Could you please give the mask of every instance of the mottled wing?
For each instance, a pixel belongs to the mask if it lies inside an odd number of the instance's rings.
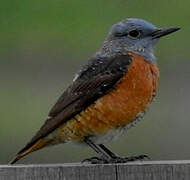
[[[63,94],[58,100],[49,113],[49,117],[41,128],[31,141],[27,144],[25,148],[20,151],[20,153],[24,151],[31,146],[40,139],[44,137],[50,133],[58,127],[89,106],[89,105],[93,103],[99,98],[111,90],[114,86],[121,78],[127,71],[128,67],[131,62],[131,57],[127,55],[120,55],[120,56],[109,58],[94,58],[89,61],[88,65],[84,66],[82,70],[79,73],[77,79],[73,83]]]

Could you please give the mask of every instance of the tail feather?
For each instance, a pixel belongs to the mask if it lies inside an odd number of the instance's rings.
[[[13,160],[9,162],[11,163],[8,164],[13,164],[15,163],[23,157],[30,153],[38,150],[48,145],[48,143],[49,145],[51,141],[48,141],[46,140],[41,139],[39,140],[34,144],[30,147],[26,149],[27,148],[23,148],[23,150],[19,151],[19,152]]]

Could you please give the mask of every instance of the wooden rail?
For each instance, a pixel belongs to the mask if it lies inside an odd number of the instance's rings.
[[[12,166],[6,165],[0,165],[0,180],[190,180],[190,161],[186,160],[184,161],[158,161],[138,162],[123,164],[94,165],[84,164],[79,163],[65,164],[51,164],[29,165],[16,165]]]

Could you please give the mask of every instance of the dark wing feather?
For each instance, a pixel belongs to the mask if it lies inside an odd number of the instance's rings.
[[[100,97],[112,89],[114,86],[121,78],[127,71],[128,67],[131,62],[131,57],[127,55],[120,55],[120,56],[109,58],[104,58],[100,59],[95,58],[89,61],[88,65],[83,67],[82,71],[79,74],[77,79],[73,83],[63,94],[58,100],[51,110],[49,114],[50,118],[46,120],[44,124],[38,132],[33,138],[26,146],[26,147],[19,152],[20,153],[24,151],[31,146],[40,139],[44,137],[61,125],[96,101]]]

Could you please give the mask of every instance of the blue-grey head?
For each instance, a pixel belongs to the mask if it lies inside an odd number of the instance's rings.
[[[152,62],[156,61],[156,59],[154,53],[154,48],[160,38],[176,31],[180,29],[179,27],[159,28],[158,28],[152,24],[144,20],[140,19],[133,18],[129,18],[122,21],[112,26],[104,43],[102,50],[106,52],[117,53],[122,53],[126,51],[134,53],[140,55],[145,59],[150,62]]]

